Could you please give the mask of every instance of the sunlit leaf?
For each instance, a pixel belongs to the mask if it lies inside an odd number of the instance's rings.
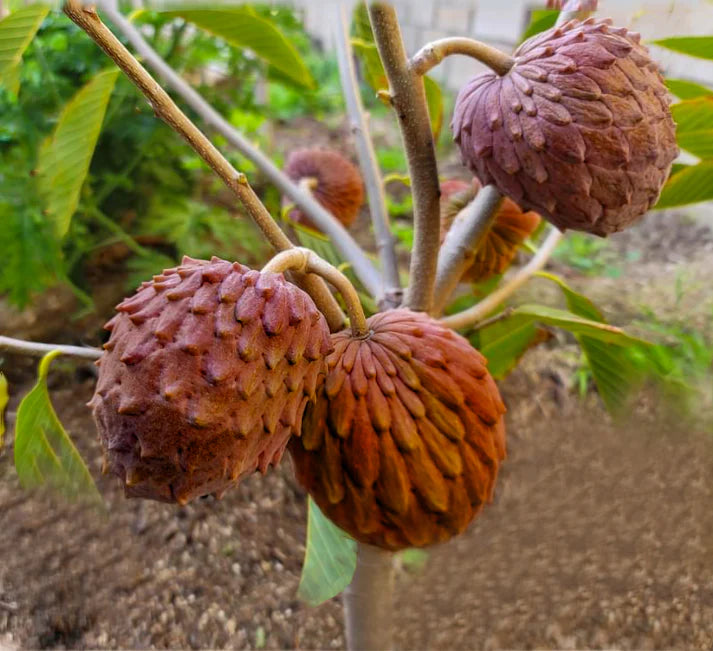
[[[85,180],[104,118],[107,105],[119,72],[116,67],[98,74],[75,94],[63,110],[53,133],[40,150],[38,165],[38,180],[40,192],[45,202],[45,212],[58,237],[65,236],[78,203],[82,186]]]
[[[713,161],[709,160],[687,167],[669,178],[655,207],[657,209],[667,208],[706,201],[713,199]]]
[[[22,486],[27,489],[47,486],[72,499],[80,499],[101,504],[101,497],[88,470],[81,457],[59,420],[52,406],[47,386],[47,376],[50,364],[61,353],[54,350],[43,357],[39,365],[37,385],[23,399],[18,409],[15,430],[14,460],[16,469]]]
[[[424,82],[432,133],[437,141],[442,127],[444,110],[442,92],[439,84],[429,77],[425,75]]]
[[[532,11],[530,23],[521,37],[521,42],[533,36],[554,26],[560,11],[556,10],[538,9]]]
[[[49,7],[45,5],[31,5],[17,10],[10,14],[0,21],[0,84],[4,85],[15,95],[19,86],[19,66],[23,53],[33,38],[42,21],[49,11]]]
[[[677,52],[691,56],[706,59],[713,60],[713,36],[687,36],[685,37],[673,37],[654,41],[651,43]]]
[[[703,159],[713,157],[713,96],[707,96],[680,102],[671,107],[673,117],[677,125],[677,140],[680,147]]]
[[[258,15],[250,7],[227,7],[211,9],[182,9],[165,13],[170,16],[180,17],[240,48],[247,48],[295,82],[307,88],[315,88],[315,82],[302,58],[296,48],[280,30],[270,21]]]
[[[713,96],[713,89],[701,85],[687,80],[677,79],[666,79],[666,84],[671,93],[682,100],[687,100],[705,96]]]
[[[4,445],[5,426],[4,415],[7,404],[9,400],[8,387],[7,381],[4,375],[0,371],[0,449],[1,451]]]
[[[356,542],[324,516],[314,501],[309,497],[306,551],[298,592],[298,596],[309,605],[315,606],[337,595],[345,589],[350,583],[356,568]]]

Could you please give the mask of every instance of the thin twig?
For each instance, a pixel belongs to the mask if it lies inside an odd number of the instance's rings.
[[[493,224],[504,197],[493,184],[480,189],[475,199],[463,208],[453,222],[441,247],[439,256],[432,314],[437,315],[441,313],[466,270],[470,265]]]
[[[447,56],[458,54],[471,57],[485,64],[498,74],[502,76],[508,72],[514,64],[514,58],[499,50],[484,43],[466,37],[450,37],[437,40],[427,44],[418,51],[412,58],[410,62],[411,70],[419,75],[423,75],[437,65]]]
[[[340,77],[351,128],[354,137],[361,170],[364,176],[371,217],[382,269],[384,303],[386,307],[396,307],[401,301],[401,286],[394,238],[389,226],[383,182],[370,135],[366,116],[362,103],[355,71],[353,56],[349,35],[346,8],[343,4],[339,3],[336,8],[337,15],[334,24],[334,31]]]
[[[92,360],[96,360],[102,355],[102,351],[96,348],[42,343],[22,340],[0,335],[0,351],[5,351],[13,353],[35,356],[42,356],[51,351],[59,350],[61,354],[69,357]]]
[[[108,18],[139,53],[145,63],[198,114],[204,123],[222,135],[230,145],[255,164],[276,188],[285,195],[321,230],[327,234],[344,259],[349,262],[356,275],[367,290],[376,298],[380,298],[381,284],[380,274],[366,254],[342,225],[311,195],[301,189],[262,152],[240,133],[197,92],[171,68],[145,40],[139,30],[119,12],[110,0],[100,0],[100,6]]]
[[[510,317],[514,312],[514,307],[510,306],[499,313],[491,317],[478,322],[472,329],[472,330],[476,331],[492,325],[498,322],[506,319]]]
[[[95,41],[147,98],[157,116],[183,137],[202,159],[210,166],[242,203],[254,221],[271,245],[279,251],[290,249],[293,245],[277,224],[250,186],[245,175],[236,170],[201,131],[196,127],[145,69],[102,22],[93,6],[82,6],[81,0],[67,0],[64,6],[64,12]],[[343,327],[343,316],[336,301],[322,281],[316,278],[305,277],[298,280],[314,300],[327,319],[331,329],[337,330]]]
[[[339,270],[321,258],[311,249],[299,247],[295,247],[278,254],[268,263],[263,267],[262,272],[277,273],[283,273],[289,270],[294,271],[317,274],[332,284],[341,294],[347,307],[350,323],[354,337],[362,337],[368,333],[365,314],[357,292],[347,277]]]
[[[414,241],[410,269],[410,282],[405,302],[412,310],[429,311],[432,303],[439,244],[439,186],[434,144],[429,117],[423,77],[410,70],[399,26],[394,8],[384,3],[375,3],[369,6],[369,15],[377,46],[389,84],[390,98],[397,115],[406,152],[412,188],[414,209]]]
[[[479,322],[485,318],[544,266],[563,235],[557,228],[553,227],[534,257],[525,266],[521,268],[501,287],[497,289],[477,304],[468,309],[456,314],[441,319],[441,323],[453,329],[461,329]]]

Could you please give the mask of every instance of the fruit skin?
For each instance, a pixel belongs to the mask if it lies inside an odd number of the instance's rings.
[[[483,184],[494,183],[501,191],[525,209],[533,209],[561,229],[581,230],[602,236],[627,228],[655,204],[678,152],[668,93],[657,67],[639,41],[639,34],[611,26],[611,21],[589,19],[583,22],[574,20],[528,39],[514,52],[515,66],[502,77],[490,72],[475,77],[459,92],[451,125],[463,159]]]
[[[327,358],[328,372],[316,403],[306,410],[301,439],[293,438],[289,447],[298,479],[325,513],[335,523],[359,541],[392,550],[443,542],[463,531],[492,495],[499,465],[505,456],[504,406],[494,381],[487,371],[484,357],[463,338],[427,315],[400,308],[370,317],[370,336],[354,340],[347,331],[333,335],[334,350]]]
[[[496,215],[494,222],[485,239],[479,247],[470,265],[463,274],[463,280],[474,283],[483,281],[495,275],[503,273],[509,267],[516,255],[519,247],[525,239],[535,231],[541,221],[539,215],[533,211],[523,212],[515,202],[506,197]],[[460,181],[453,181],[450,186],[455,189],[444,202],[442,191],[441,212],[441,244],[462,209],[475,199],[481,187],[477,179],[470,184]],[[454,191],[458,187],[461,191]]]
[[[298,182],[303,179],[315,179],[316,185],[311,190],[316,200],[344,226],[349,227],[356,219],[364,199],[364,190],[362,178],[358,168],[338,152],[325,149],[314,148],[294,150],[289,156],[285,166],[285,172],[293,181]],[[320,230],[299,209],[295,208],[288,213],[291,220],[316,230]]]
[[[278,274],[262,273],[214,257],[210,262],[185,258],[180,267],[168,270],[141,285],[136,294],[117,305],[118,314],[104,326],[112,332],[99,364],[99,380],[91,403],[105,455],[105,468],[124,480],[126,497],[139,497],[184,504],[197,497],[213,493],[220,495],[244,476],[279,462],[290,435],[300,435],[302,416],[306,404],[315,398],[318,381],[325,371],[325,356],[330,350],[328,326],[308,295]]]

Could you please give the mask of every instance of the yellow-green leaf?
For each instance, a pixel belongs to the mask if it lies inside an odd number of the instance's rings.
[[[703,159],[713,157],[713,96],[706,96],[680,102],[671,107],[673,117],[677,125],[677,141],[680,147]]]
[[[221,38],[231,45],[252,50],[257,55],[295,82],[310,89],[315,87],[314,79],[296,48],[272,22],[258,15],[250,7],[227,7],[212,9],[183,9],[166,12],[170,16],[180,17]]]
[[[477,340],[476,346],[487,359],[489,372],[496,379],[503,379],[512,371],[528,349],[549,339],[551,335],[546,330],[537,327],[534,322],[527,320],[520,321],[505,319],[481,328],[476,332]]]
[[[309,605],[315,606],[337,595],[349,585],[356,568],[356,542],[329,520],[321,511],[313,500],[309,499],[306,550],[298,592],[298,596]]]
[[[33,38],[42,21],[49,11],[49,7],[45,5],[31,5],[17,10],[10,14],[0,21],[0,84],[5,85],[12,93],[16,93],[19,86],[19,66],[23,53]]]
[[[9,400],[8,385],[7,381],[4,375],[0,371],[0,451],[4,445],[5,423],[4,418],[5,409]]]
[[[674,37],[653,41],[652,43],[680,53],[699,58],[713,60],[713,36],[689,36],[685,37]]]
[[[23,399],[18,409],[15,430],[14,458],[16,470],[23,487],[28,489],[46,486],[55,490],[71,499],[79,499],[101,504],[102,499],[89,472],[80,455],[58,418],[52,406],[46,382],[50,364],[61,352],[54,350],[43,357],[39,365],[37,385]]]
[[[665,81],[667,86],[671,93],[682,100],[687,100],[707,96],[713,96],[713,89],[701,85],[687,80],[677,79],[666,79]]]
[[[713,200],[713,160],[709,160],[686,167],[669,178],[655,207],[656,209],[660,209]]]
[[[440,133],[443,121],[443,115],[444,111],[442,93],[439,84],[429,77],[425,75],[424,82],[427,102],[433,136],[437,140]]]
[[[119,69],[113,68],[98,74],[74,95],[62,112],[52,135],[41,147],[38,164],[38,177],[39,189],[45,203],[45,212],[59,238],[65,235],[78,204],[82,186],[85,180],[104,118],[108,102],[116,81]]]

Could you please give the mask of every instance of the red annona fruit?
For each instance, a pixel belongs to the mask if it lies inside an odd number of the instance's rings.
[[[364,191],[362,178],[358,168],[338,152],[325,149],[314,148],[294,150],[288,157],[285,168],[286,174],[294,181],[298,183],[303,180],[311,180],[313,185],[310,189],[316,200],[344,226],[348,227],[356,220],[364,198]],[[319,230],[299,209],[295,208],[289,212],[289,218],[312,229]]]
[[[533,233],[540,223],[540,216],[532,211],[525,212],[512,200],[505,198],[495,217],[494,223],[476,252],[471,264],[463,273],[463,280],[475,283],[488,279],[494,275],[503,273],[511,264],[524,240]],[[451,194],[446,201],[441,201],[441,224],[440,239],[442,244],[448,232],[458,217],[459,212],[475,199],[481,187],[476,178],[470,185],[458,180],[465,188]]]
[[[392,550],[443,542],[463,531],[492,495],[498,468],[505,455],[504,405],[482,355],[465,339],[427,315],[397,308],[369,318],[369,336],[354,339],[347,330],[332,336],[334,349],[327,359],[327,375],[316,402],[306,410],[301,439],[293,438],[290,447],[298,479],[330,519],[359,541]]]
[[[627,228],[655,204],[678,151],[668,93],[657,67],[639,41],[639,34],[611,26],[611,21],[589,19],[583,22],[574,20],[528,39],[515,51],[513,67],[503,77],[490,72],[476,76],[458,94],[451,128],[464,160],[483,184],[495,183],[499,190],[525,209],[532,209],[561,229],[581,230],[602,236]]]
[[[246,475],[279,462],[290,435],[300,435],[303,411],[308,402],[315,399],[318,380],[325,370],[325,355],[331,349],[327,324],[307,294],[285,280],[282,274],[262,273],[214,257],[210,262],[185,258],[179,267],[168,270],[141,285],[136,294],[117,306],[118,313],[105,327],[112,332],[99,364],[99,380],[91,404],[105,454],[105,467],[124,481],[126,495],[184,504],[197,497],[213,493],[220,495]]]

